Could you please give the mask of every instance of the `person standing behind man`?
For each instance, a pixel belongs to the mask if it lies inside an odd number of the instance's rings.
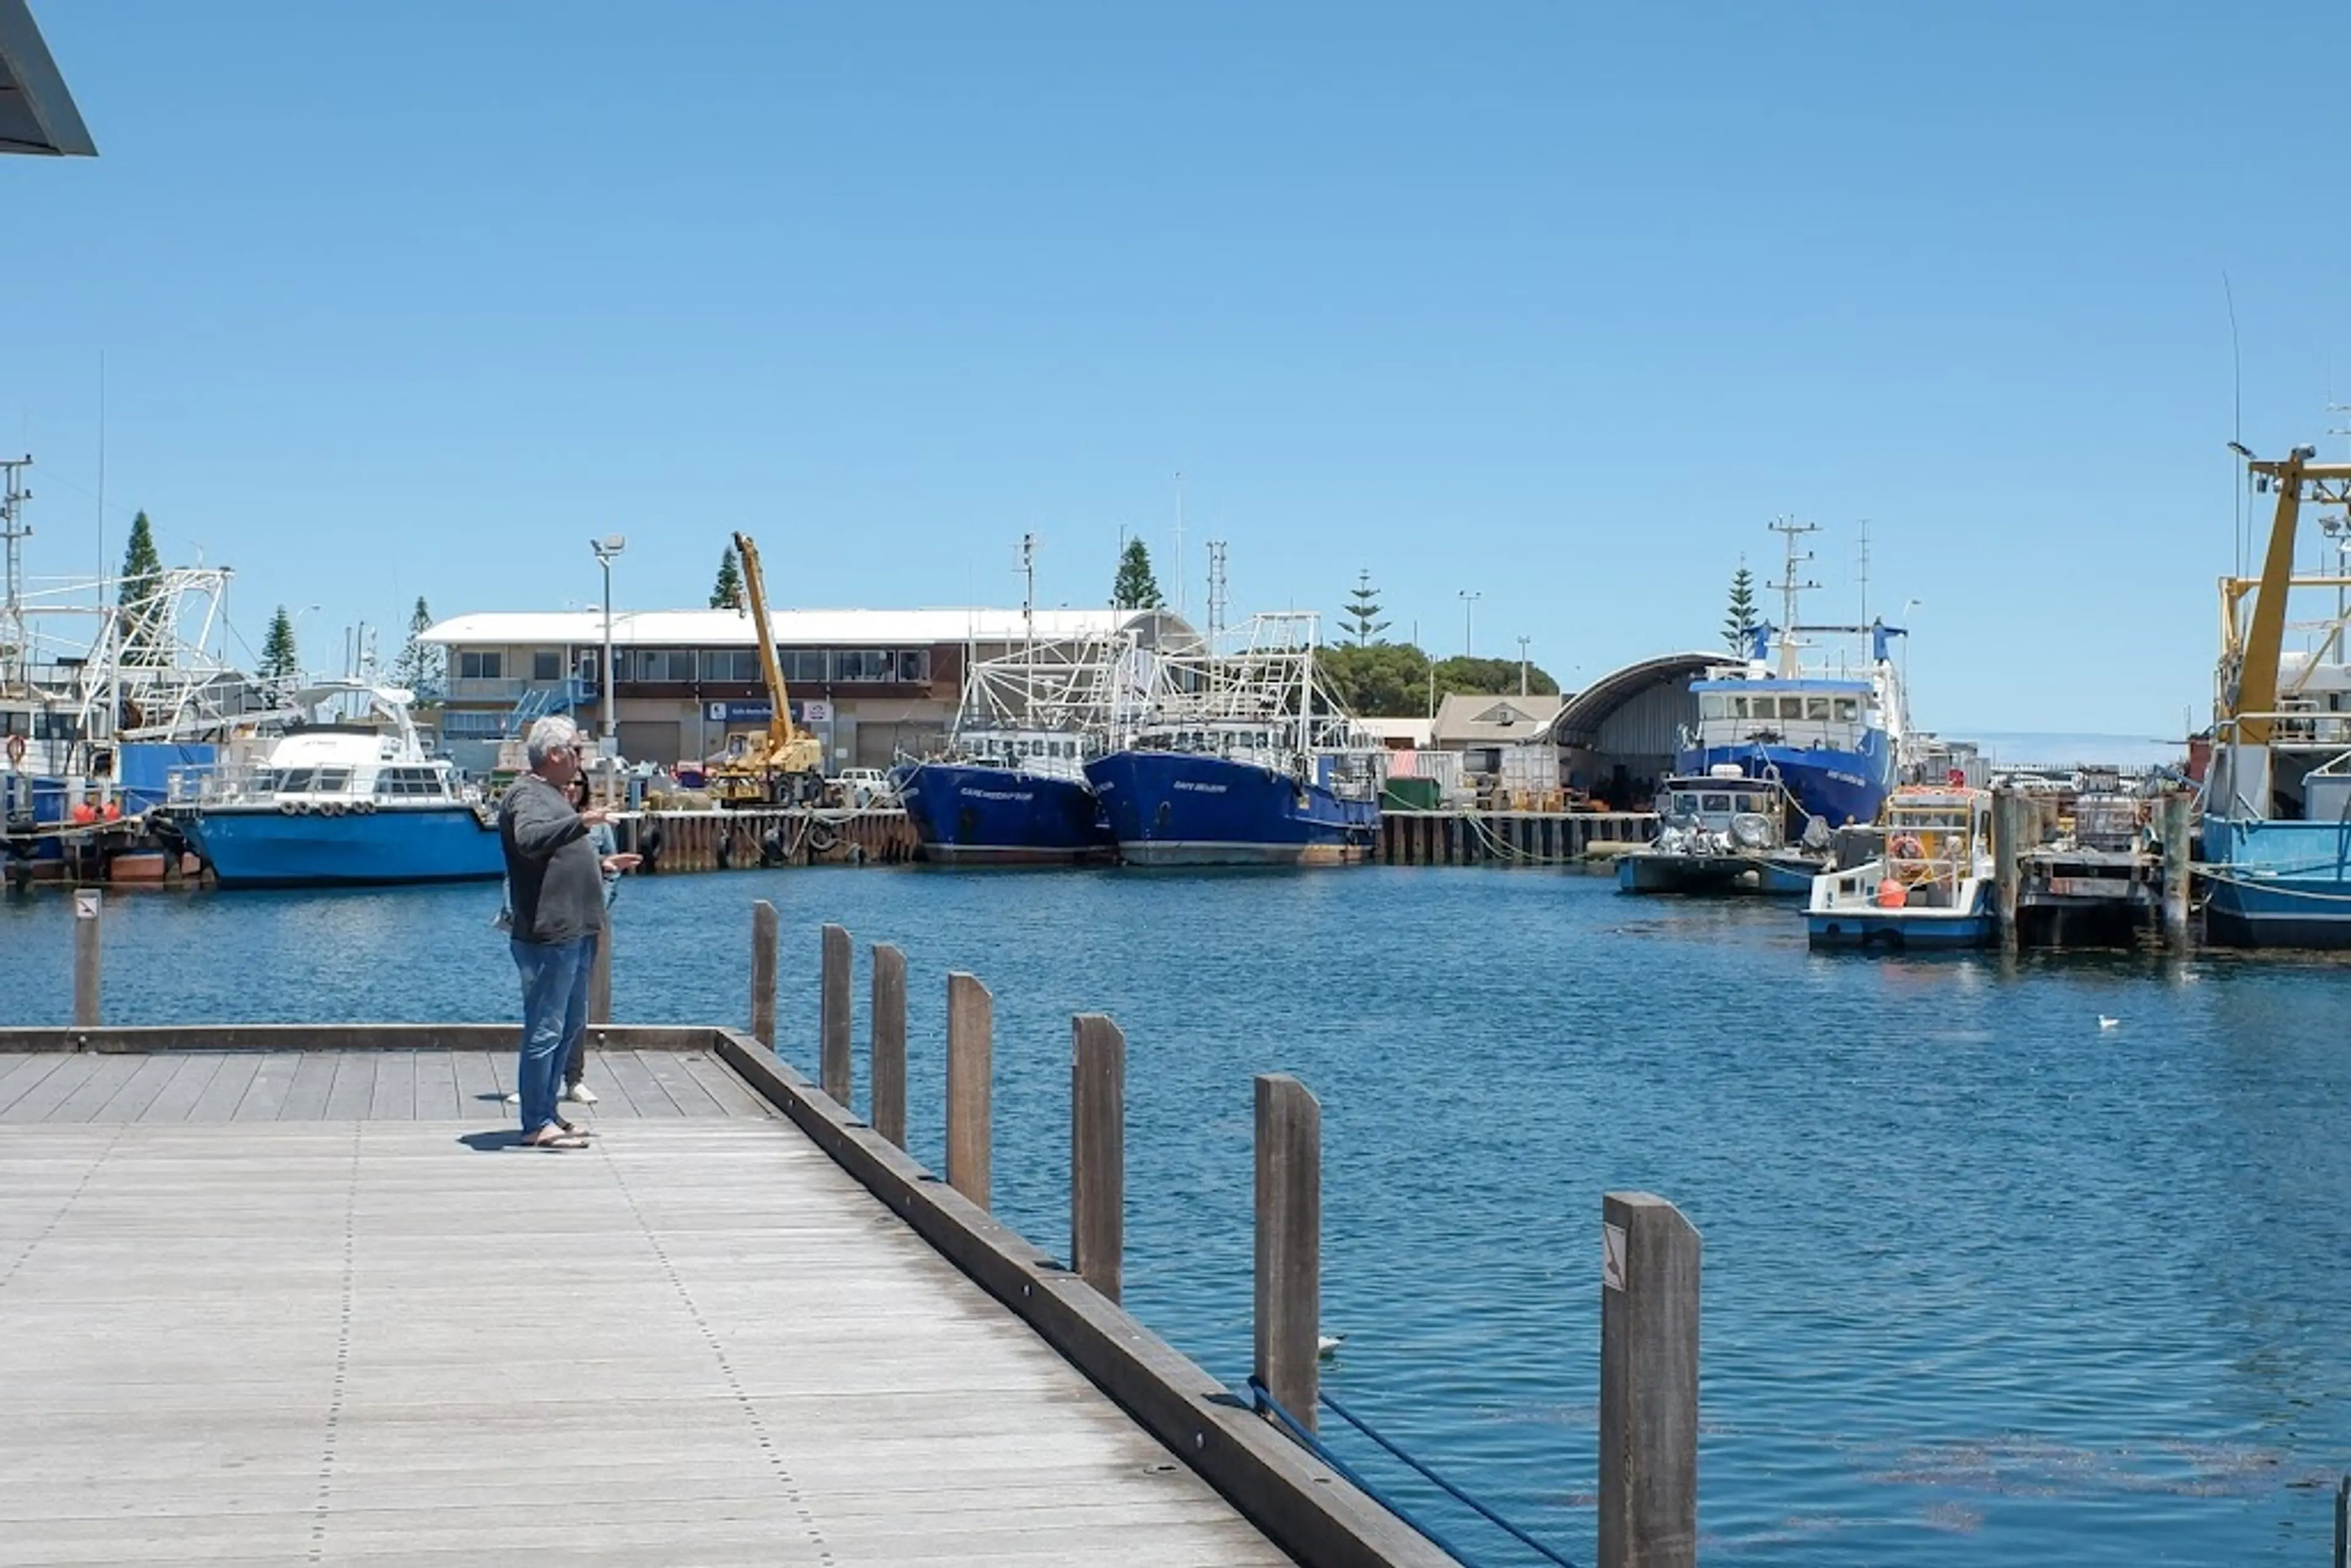
[[[558,1114],[558,1100],[569,1040],[583,1031],[595,939],[604,925],[603,875],[607,868],[590,841],[590,831],[606,819],[602,810],[575,811],[566,791],[580,768],[580,734],[570,719],[550,715],[533,723],[525,740],[528,771],[516,780],[502,799],[498,819],[512,912],[510,944],[523,991],[524,1024],[517,1074],[522,1134],[528,1147],[581,1149],[587,1142]],[[634,857],[611,856],[614,863]]]
[[[638,862],[639,856],[619,854],[617,841],[609,819],[596,821],[589,831],[589,841],[602,868],[602,895],[606,919],[590,949],[590,968],[591,975],[598,957],[598,947],[611,940],[610,911],[616,900],[621,873]],[[584,1082],[584,1025],[570,1033],[567,1041],[561,1100],[592,1106],[600,1098]],[[590,789],[585,773],[576,774],[566,793],[574,810],[584,815],[590,810]]]

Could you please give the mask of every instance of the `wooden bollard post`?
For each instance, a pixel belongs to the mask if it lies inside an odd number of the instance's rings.
[[[778,932],[778,914],[771,904],[763,900],[753,903],[751,968],[751,1030],[754,1038],[772,1051],[776,1049],[776,1016]]]
[[[1279,1404],[1311,1431],[1316,1427],[1319,1385],[1320,1188],[1320,1107],[1316,1099],[1295,1077],[1267,1073],[1255,1078],[1255,1213],[1254,1376]]]
[[[820,1081],[823,1092],[844,1108],[850,1105],[852,1091],[851,988],[853,957],[850,932],[837,925],[826,925],[821,928],[820,962]]]
[[[589,992],[587,1023],[595,1027],[609,1027],[611,1021],[611,972],[614,929],[609,919],[597,936]]]
[[[1604,1197],[1604,1226],[1597,1558],[1600,1568],[1693,1568],[1696,1562],[1700,1249],[1699,1234],[1670,1202],[1646,1192],[1618,1192]]]
[[[102,892],[97,889],[79,889],[74,893],[74,990],[73,1020],[77,1028],[97,1028],[101,1022],[100,996],[101,963],[100,935]]]
[[[1123,1221],[1123,1095],[1125,1044],[1121,1030],[1106,1016],[1087,1014],[1073,1019],[1071,1161],[1071,1267],[1098,1292],[1113,1303],[1121,1300]]]
[[[1997,915],[2002,948],[2012,951],[2019,946],[2019,914],[2022,883],[2022,858],[2024,847],[2026,803],[2011,790],[2002,789],[1993,794],[1993,850]]]
[[[946,1172],[949,1184],[984,1209],[989,1206],[991,1175],[992,996],[976,976],[957,972],[948,975],[946,1094]]]
[[[871,1096],[870,1119],[873,1129],[903,1150],[906,1145],[906,971],[904,953],[893,945],[877,944],[872,947],[870,1058]]]
[[[2162,894],[2162,926],[2167,944],[2176,951],[2186,951],[2190,944],[2191,846],[2193,798],[2183,791],[2161,796],[2158,805],[2163,881]]]

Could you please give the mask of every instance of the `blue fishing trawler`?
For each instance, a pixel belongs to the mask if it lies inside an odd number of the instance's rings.
[[[924,859],[945,863],[1071,863],[1113,859],[1117,849],[1083,769],[1087,738],[1079,735],[1013,733],[966,736],[955,759],[922,762],[905,771],[898,789]]]
[[[311,687],[297,700],[306,709],[333,707],[336,716],[298,725],[268,744],[261,756],[185,771],[174,778],[163,815],[198,853],[224,888],[357,886],[493,880],[503,874],[503,858],[494,814],[446,761],[425,754],[410,718],[411,693],[360,681]]]
[[[2212,744],[2205,787],[2197,873],[2205,890],[2205,937],[2215,944],[2255,947],[2351,948],[2351,667],[2343,657],[2347,624],[2337,577],[2305,581],[2293,571],[2300,508],[2305,501],[2351,511],[2351,464],[2317,462],[2315,448],[2304,445],[2281,461],[2246,458],[2247,477],[2267,486],[2277,500],[2262,576],[2221,580],[2223,637]],[[2285,649],[2287,603],[2296,589],[2335,590],[2332,610],[2306,650]]]
[[[1368,859],[1376,841],[1385,753],[1317,685],[1314,669],[1317,617],[1287,613],[1254,617],[1238,651],[1164,661],[1156,674],[1149,716],[1126,744],[1084,766],[1122,860],[1139,866],[1344,864]]]

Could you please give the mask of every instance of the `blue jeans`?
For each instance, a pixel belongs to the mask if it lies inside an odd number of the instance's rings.
[[[521,1128],[527,1137],[555,1123],[569,1046],[583,1033],[596,938],[590,936],[559,943],[534,944],[510,940],[510,946],[521,977],[525,1019],[517,1072]]]

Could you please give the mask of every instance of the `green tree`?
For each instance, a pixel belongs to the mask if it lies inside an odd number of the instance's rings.
[[[1752,635],[1758,624],[1751,573],[1742,559],[1731,580],[1724,632],[1726,643],[1734,653],[1745,655],[1751,646]]]
[[[1121,555],[1112,593],[1112,606],[1123,609],[1157,609],[1164,606],[1165,600],[1156,582],[1146,547],[1140,538],[1129,540]]]
[[[1422,650],[1411,643],[1337,644],[1318,651],[1316,666],[1324,685],[1345,710],[1359,716],[1395,716],[1423,714],[1426,710],[1428,661]]]
[[[157,646],[160,631],[150,623],[153,599],[162,586],[162,564],[154,543],[149,519],[143,510],[134,516],[120,575],[119,601],[121,612],[121,662],[132,666],[151,666],[167,663],[167,651]]]
[[[292,619],[282,603],[277,609],[269,625],[261,654],[259,673],[273,699],[281,701],[290,695],[292,685],[299,678],[300,667]]]
[[[445,669],[445,650],[423,641],[423,635],[434,622],[425,599],[419,595],[410,617],[407,641],[394,666],[394,680],[413,692],[423,706],[436,701],[442,694]]]
[[[1370,645],[1380,632],[1387,629],[1391,622],[1376,620],[1382,607],[1377,591],[1372,585],[1369,572],[1367,569],[1359,571],[1357,585],[1351,591],[1348,603],[1342,613],[1343,627],[1359,647]]]
[[[723,550],[722,559],[708,601],[708,607],[714,609],[730,609],[739,612],[746,610],[746,593],[744,582],[735,549],[730,545]]]
[[[1438,696],[1458,693],[1474,695],[1516,695],[1521,668],[1517,660],[1456,656],[1440,660],[1434,668]],[[1527,688],[1530,695],[1556,695],[1561,690],[1556,681],[1539,666],[1528,666]]]

